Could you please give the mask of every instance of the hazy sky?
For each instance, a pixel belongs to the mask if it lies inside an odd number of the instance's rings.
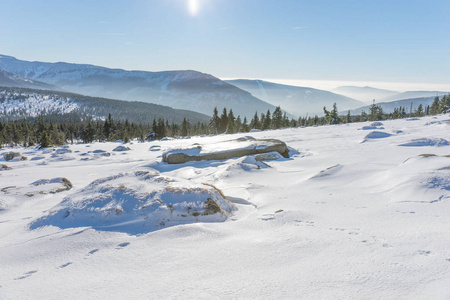
[[[192,69],[212,74],[222,78],[256,78],[298,81],[380,82],[429,83],[443,85],[450,83],[450,0],[351,0],[307,0],[88,0],[0,0],[0,53],[27,60],[62,61],[100,65],[108,67],[154,71],[184,69]]]

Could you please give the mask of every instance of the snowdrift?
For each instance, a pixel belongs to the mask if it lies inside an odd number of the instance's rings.
[[[441,138],[421,138],[417,139],[414,139],[409,142],[401,144],[399,145],[401,146],[414,147],[433,146],[439,147],[442,146],[448,146],[449,142],[445,139]]]
[[[193,184],[185,180],[162,176],[157,172],[138,171],[130,173],[123,173],[94,181],[84,189],[68,197],[50,211],[48,215],[37,220],[30,225],[32,229],[48,225],[56,226],[61,228],[80,227],[90,227],[100,230],[125,232],[131,234],[145,233],[169,226],[198,222],[224,222],[236,208],[232,203],[228,201],[222,193],[212,185],[204,184]]]

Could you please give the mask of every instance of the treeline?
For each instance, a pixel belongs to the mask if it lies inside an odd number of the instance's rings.
[[[17,145],[26,147],[38,145],[44,147],[69,143],[89,143],[97,141],[101,142],[121,140],[127,142],[134,140],[143,141],[151,139],[160,139],[166,137],[183,137],[197,135],[248,132],[254,129],[262,130],[295,127],[370,121],[377,121],[410,117],[420,117],[426,115],[433,115],[450,112],[450,94],[441,98],[436,97],[431,106],[424,107],[420,104],[414,112],[407,113],[407,107],[395,108],[393,113],[384,113],[382,107],[374,103],[367,112],[363,111],[358,115],[351,115],[349,110],[346,115],[339,115],[336,102],[331,109],[323,108],[324,116],[302,117],[295,119],[289,119],[279,106],[271,114],[270,110],[259,115],[256,111],[251,121],[239,116],[235,117],[232,109],[228,110],[224,108],[220,117],[216,107],[213,112],[213,116],[207,124],[199,122],[192,124],[188,119],[184,118],[180,125],[162,118],[154,119],[152,125],[112,119],[111,113],[105,120],[90,120],[82,122],[74,116],[67,119],[60,116],[52,119],[48,116],[18,121],[0,121],[0,147],[7,145],[13,146]],[[63,120],[57,123],[53,120]]]
[[[132,123],[127,120],[123,121],[116,121],[110,115],[103,121],[92,121],[76,123],[61,123],[49,121],[45,117],[40,117],[32,123],[30,120],[9,122],[0,122],[0,147],[7,145],[28,147],[37,145],[41,147],[45,147],[63,145],[69,143],[85,143],[115,141],[120,140],[124,142],[128,142],[132,140],[143,141],[151,139],[159,139],[170,136],[186,136],[204,134],[210,133],[207,124],[198,122],[192,125],[186,118],[181,124],[170,123],[162,119],[154,120],[152,125]]]
[[[228,113],[226,108],[224,108],[221,115],[219,116],[217,108],[214,109],[212,118],[209,123],[210,133],[213,134],[226,133],[230,134],[240,132],[248,132],[252,129],[266,130],[269,129],[276,129],[290,127],[296,127],[299,123],[294,119],[289,119],[285,112],[284,115],[280,107],[276,107],[272,115],[269,109],[267,112],[260,115],[256,112],[249,122],[245,116],[243,120],[239,115],[236,118],[231,108]]]

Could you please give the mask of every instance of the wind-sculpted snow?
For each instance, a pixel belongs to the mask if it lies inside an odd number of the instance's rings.
[[[409,142],[401,144],[399,145],[402,146],[415,147],[434,146],[439,147],[444,146],[448,146],[449,142],[445,139],[441,138],[421,138],[417,139],[414,139]]]
[[[391,179],[388,185],[389,191],[397,203],[414,203],[435,204],[441,201],[446,201],[450,200],[450,167],[442,167],[442,165],[450,166],[450,158],[447,156],[442,156],[424,153],[416,157],[409,158],[401,165],[389,171],[389,176]],[[412,176],[403,176],[403,174],[410,173]]]
[[[224,195],[212,185],[204,184],[193,184],[183,180],[162,176],[156,172],[137,171],[132,173],[123,173],[94,181],[81,191],[68,197],[59,205],[51,210],[49,214],[32,223],[31,229],[49,225],[57,226],[61,228],[80,227],[90,227],[100,230],[126,232],[131,234],[144,233],[171,226],[199,222],[224,222],[235,209],[234,205],[226,199]]]
[[[100,297],[110,299],[399,299],[450,299],[450,159],[449,146],[432,146],[450,140],[449,114],[408,120],[385,120],[382,125],[370,122],[264,131],[231,135],[193,136],[189,138],[170,138],[148,142],[100,142],[39,149],[32,147],[5,147],[0,149],[0,160],[6,153],[14,152],[29,158],[0,162],[8,167],[0,171],[0,200],[0,299],[60,299]],[[194,153],[219,153],[240,145],[247,147],[251,142],[249,135],[256,140],[279,140],[289,146],[289,159],[273,152],[216,160],[191,161],[183,164],[163,163],[163,154],[176,149]],[[61,182],[50,183],[55,178],[68,178],[73,185],[71,189],[56,193],[49,193],[51,187],[63,187]],[[370,131],[389,133],[390,137],[363,140]],[[418,140],[428,146],[398,146]],[[120,144],[132,151],[120,152],[112,151]],[[365,125],[378,128],[369,131],[361,130]],[[27,196],[27,191],[48,191]]]
[[[365,136],[365,139],[375,139],[386,138],[391,136],[392,135],[386,132],[377,131],[373,131],[371,132]]]

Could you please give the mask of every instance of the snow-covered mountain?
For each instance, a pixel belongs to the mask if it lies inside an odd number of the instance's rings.
[[[412,112],[416,111],[420,104],[422,104],[424,110],[427,106],[431,106],[432,103],[435,97],[424,97],[420,98],[416,98],[400,100],[387,102],[374,103],[382,108],[384,113],[393,113],[395,108],[404,107],[409,114],[412,109]],[[367,105],[350,111],[352,115],[359,115],[362,111],[369,112],[371,105]]]
[[[15,87],[29,88],[40,89],[44,89],[48,90],[50,89],[54,90],[58,88],[57,87],[49,84],[33,80],[27,79],[24,78],[8,72],[1,70],[0,71],[0,86]]]
[[[134,101],[141,101],[169,106],[181,109],[187,109],[211,115],[215,106],[220,110],[224,107],[232,108],[235,114],[250,117],[257,111],[266,112],[269,108],[272,112],[276,108],[246,92],[211,75],[189,70],[185,71],[165,71],[161,72],[129,71],[118,69],[112,69],[91,65],[75,64],[60,62],[54,63],[22,61],[10,56],[0,55],[0,69],[28,79],[35,80],[58,86],[67,91],[92,96]]]
[[[307,114],[311,115],[318,114],[323,114],[323,107],[325,106],[330,109],[335,102],[339,109],[353,109],[365,105],[362,102],[340,95],[327,91],[305,87],[301,87],[278,84],[261,80],[248,80],[240,79],[238,80],[228,80],[227,82],[249,92],[254,96],[276,106],[280,106],[289,113],[298,116],[303,116]]]
[[[408,99],[420,98],[429,97],[443,96],[449,94],[450,92],[436,91],[408,91],[406,92],[400,93],[390,96],[379,99],[379,101],[386,102]]]
[[[0,87],[0,120],[19,120],[29,118],[35,118],[42,115],[57,117],[76,118],[83,119],[87,117],[90,118],[105,119],[110,113],[114,119],[121,120],[129,120],[136,123],[150,124],[155,119],[162,118],[171,122],[181,123],[184,118],[189,119],[192,123],[201,122],[207,122],[210,117],[196,112],[184,110],[175,109],[165,106],[141,102],[135,102],[115,100],[103,98],[97,98],[70,93],[54,91],[39,90],[20,88],[14,88]]]
[[[399,92],[384,89],[380,89],[367,86],[363,87],[351,86],[342,86],[332,90],[332,92],[346,96],[355,99],[365,102],[372,102],[374,98],[377,102],[380,99],[399,94]]]

